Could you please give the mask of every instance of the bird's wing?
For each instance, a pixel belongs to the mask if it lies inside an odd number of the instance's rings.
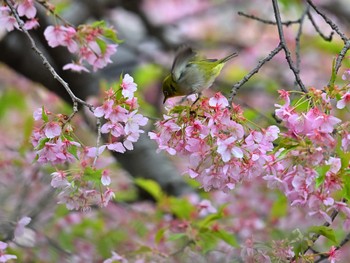
[[[187,46],[183,46],[178,50],[173,63],[171,72],[174,81],[178,81],[181,75],[189,62],[196,54],[191,48]]]

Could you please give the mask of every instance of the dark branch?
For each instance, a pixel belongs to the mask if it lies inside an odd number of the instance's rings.
[[[300,71],[300,66],[301,62],[300,55],[300,39],[301,39],[303,23],[305,19],[306,14],[309,13],[309,5],[305,10],[300,18],[300,23],[299,25],[297,34],[295,39],[296,45],[296,49],[295,53],[296,57],[296,68],[299,73]]]
[[[74,114],[78,111],[78,107],[77,103],[79,103],[87,107],[91,110],[93,109],[93,105],[89,104],[83,100],[75,96],[75,95],[70,88],[67,82],[64,81],[61,77],[55,70],[43,54],[38,48],[34,40],[24,26],[24,23],[20,18],[16,10],[12,4],[9,0],[5,0],[5,2],[9,7],[17,22],[20,28],[29,40],[31,44],[31,48],[40,56],[45,67],[49,70],[52,75],[54,79],[57,79],[59,83],[63,86],[71,98],[73,102],[73,113],[70,118],[72,118]]]
[[[345,43],[349,40],[348,39],[345,35],[333,21],[329,18],[315,6],[311,0],[307,0],[307,3],[319,14],[332,29],[340,36],[344,43]]]
[[[256,20],[265,24],[271,25],[275,25],[278,24],[274,21],[269,20],[260,18],[256,16],[244,13],[244,12],[239,11],[238,14],[238,15],[251,19]],[[282,22],[282,24],[288,27],[289,26],[293,24],[297,24],[300,23],[300,19],[296,19],[298,20],[291,20]]]
[[[231,94],[229,98],[230,103],[236,94],[238,89],[248,81],[253,75],[257,73],[264,64],[269,61],[278,53],[282,50],[282,46],[280,43],[273,51],[272,50],[268,56],[258,62],[257,66],[246,75],[244,76],[242,80],[233,85],[232,89],[231,90]]]
[[[292,60],[290,52],[288,48],[284,37],[282,21],[281,20],[280,13],[278,5],[277,0],[272,0],[273,7],[276,21],[280,40],[281,45],[284,50],[288,64],[293,73],[294,73],[295,79],[300,88],[303,92],[307,93],[307,90],[302,81],[300,78],[299,71],[295,66]]]
[[[317,25],[313,18],[311,13],[310,12],[309,10],[307,13],[307,15],[308,17],[313,26],[318,33],[325,41],[330,41],[328,42],[332,41],[333,35],[334,35],[334,31],[332,31],[328,37],[323,34]]]

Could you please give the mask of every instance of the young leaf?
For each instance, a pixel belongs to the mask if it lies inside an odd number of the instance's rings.
[[[330,165],[321,165],[323,166],[318,166],[316,169],[316,170],[318,174],[318,176],[315,181],[316,181],[316,188],[321,187],[319,186],[323,184],[326,177],[326,173],[329,171],[330,167]]]
[[[178,218],[185,219],[189,219],[191,214],[195,209],[195,208],[188,200],[180,198],[172,197],[169,200],[170,205],[170,209]]]
[[[96,42],[98,45],[100,49],[102,54],[104,54],[106,52],[107,46],[106,42],[103,40],[98,38],[97,37]]]
[[[213,233],[228,244],[232,246],[233,247],[238,247],[238,243],[234,235],[223,230],[219,230],[219,231]]]
[[[320,235],[321,235],[334,242],[335,243],[337,243],[334,231],[332,228],[325,226],[310,226],[308,230],[309,233],[314,233]]]
[[[163,193],[160,187],[155,181],[147,179],[142,178],[138,178],[136,179],[135,180],[135,184],[144,190],[151,195],[154,199],[158,201],[163,197]]]

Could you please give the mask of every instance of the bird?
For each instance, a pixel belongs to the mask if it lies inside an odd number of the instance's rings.
[[[179,48],[173,62],[170,74],[167,75],[164,80],[162,85],[162,89],[164,97],[163,104],[165,103],[168,98],[193,94],[198,94],[197,100],[194,103],[199,99],[202,91],[210,87],[220,73],[225,63],[238,55],[236,52],[233,53],[221,59],[209,59],[197,56],[195,51],[189,46],[184,46]]]

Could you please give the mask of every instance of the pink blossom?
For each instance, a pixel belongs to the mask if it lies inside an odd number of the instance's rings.
[[[58,25],[56,26],[49,26],[45,29],[44,34],[45,37],[48,42],[49,46],[54,48],[55,47],[62,45],[62,44],[65,40],[66,34],[65,27],[63,26]]]
[[[341,259],[339,258],[341,257],[340,252],[335,246],[331,246],[330,250],[328,252],[328,260],[332,263],[340,262]]]
[[[39,24],[37,19],[33,18],[34,19],[27,20],[24,25],[24,28],[27,30],[29,30],[39,27]]]
[[[107,188],[107,189],[104,193],[102,197],[101,207],[102,205],[102,207],[106,207],[108,205],[109,201],[113,199],[115,196],[114,192],[111,189]]]
[[[322,114],[319,118],[316,119],[316,121],[320,122],[320,128],[319,128],[321,132],[330,133],[332,133],[336,124],[341,123],[341,120],[331,115]]]
[[[337,107],[338,109],[342,109],[346,107],[348,105],[350,105],[350,92],[346,92],[348,93],[345,93],[337,103]]]
[[[125,75],[122,81],[121,85],[122,91],[122,95],[126,98],[132,98],[134,97],[134,93],[137,89],[137,85],[138,84],[134,83],[134,79],[128,74],[125,74]]]
[[[219,92],[215,94],[213,98],[212,96],[209,100],[209,106],[216,108],[224,108],[228,106],[228,100]]]
[[[69,63],[63,66],[63,70],[71,70],[75,72],[82,72],[82,71],[86,72],[90,72],[86,67],[80,64],[74,63]]]
[[[199,216],[203,217],[204,216],[209,215],[207,214],[212,214],[217,212],[217,210],[212,204],[209,200],[204,199],[197,205],[199,209]]]
[[[102,154],[106,147],[107,146],[103,145],[97,148],[98,147],[88,147],[87,156],[91,158],[95,158],[96,156],[100,156]]]
[[[15,28],[19,28],[18,24],[15,18],[10,13],[10,8],[6,6],[0,6],[0,25],[10,32],[11,31]]]
[[[110,178],[108,170],[104,170],[102,173],[101,180],[102,185],[106,186],[110,185],[111,181],[111,178]]]
[[[95,107],[94,114],[97,117],[101,117],[105,116],[106,119],[108,119],[113,110],[112,105],[113,107],[114,101],[112,100],[106,100],[103,104],[103,105],[96,108]]]
[[[111,59],[109,58],[115,53],[116,53],[118,45],[114,44],[108,44],[104,53],[102,55],[100,48],[98,48],[95,47],[99,45],[92,45],[92,43],[90,43],[94,48],[95,51],[96,49],[96,54],[98,54],[97,58],[95,59],[91,65],[93,66],[93,70],[96,71],[101,68],[105,67],[107,64],[112,63]]]
[[[102,125],[101,129],[101,133],[105,134],[110,133],[115,137],[119,137],[125,135],[125,131],[123,125],[120,123],[114,123],[108,122],[103,125]]]
[[[232,155],[237,158],[243,158],[243,152],[240,147],[234,145],[236,141],[234,137],[230,137],[224,140],[218,139],[217,144],[218,145],[217,152],[221,155],[222,159],[225,162],[229,162],[227,161],[231,160]]]
[[[12,259],[17,259],[17,256],[9,254],[6,254],[5,250],[7,249],[8,245],[7,243],[0,241],[0,262],[6,262]]]
[[[347,71],[346,69],[342,75],[342,79],[344,80],[348,80],[350,75],[350,69],[347,69]]]
[[[76,41],[75,42],[76,32],[75,28],[69,26],[63,28],[65,32],[64,38],[61,44],[62,46],[66,46],[68,48],[69,52],[74,53],[78,51],[78,45]]]
[[[107,147],[109,150],[121,153],[124,153],[126,150],[122,143],[120,142],[114,142],[116,143],[108,144]]]
[[[33,117],[35,121],[41,120],[42,118],[42,108],[37,108],[33,113]]]
[[[46,137],[49,138],[53,138],[60,135],[62,131],[61,126],[56,122],[48,122],[45,127],[44,132]]]
[[[147,124],[148,120],[147,118],[142,115],[137,113],[137,111],[132,111],[134,112],[129,113],[126,120],[125,125],[125,132],[126,134],[131,133],[137,133],[144,132],[139,129],[139,126],[144,126]]]
[[[128,263],[127,259],[126,259],[115,252],[113,251],[110,253],[112,253],[112,257],[109,258],[103,261],[103,263],[110,263],[117,262],[124,263]]]
[[[52,176],[51,185],[54,188],[63,188],[69,186],[70,184],[66,178],[66,173],[65,173],[62,171],[57,171],[59,172],[54,172],[50,175]]]
[[[17,7],[18,15],[21,16],[25,16],[30,19],[35,17],[37,11],[34,5],[34,1],[32,0],[22,0],[24,1],[20,1]]]
[[[325,162],[326,164],[331,166],[330,169],[330,170],[332,173],[336,173],[340,170],[341,166],[341,159],[339,158],[330,157],[328,161]]]
[[[123,122],[125,122],[126,121],[128,117],[127,118],[128,111],[120,106],[118,104],[117,106],[113,108],[112,112],[110,113],[108,118],[109,118],[112,123]]]

